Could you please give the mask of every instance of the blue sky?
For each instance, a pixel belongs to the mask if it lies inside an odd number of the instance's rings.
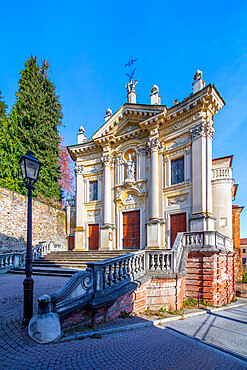
[[[215,134],[213,144],[213,157],[234,154],[233,166],[235,182],[240,184],[235,204],[246,205],[247,177],[247,108],[247,1],[241,1],[182,1],[106,1],[46,1],[2,1],[0,18],[1,24],[0,89],[10,109],[14,102],[20,72],[31,53],[40,59],[46,59],[50,61],[51,76],[63,107],[63,123],[67,127],[60,129],[67,145],[76,143],[78,129],[81,124],[85,127],[85,133],[89,138],[103,122],[106,110],[109,106],[115,112],[126,100],[125,85],[127,81],[124,65],[128,60],[130,54],[138,58],[136,76],[138,83],[136,90],[138,103],[149,103],[150,91],[154,83],[159,86],[163,104],[170,107],[176,98],[180,101],[191,93],[193,77],[197,69],[201,69],[206,83],[214,83],[226,102],[226,106],[215,116]],[[247,237],[247,208],[241,214],[241,237]]]

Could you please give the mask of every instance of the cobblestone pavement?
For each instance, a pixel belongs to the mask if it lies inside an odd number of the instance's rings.
[[[241,356],[247,357],[247,305],[243,306],[209,313],[205,315],[172,322],[163,325],[164,327],[168,327],[176,330],[189,336],[200,340],[204,342],[218,347],[232,352]]]
[[[55,343],[44,345],[37,344],[28,337],[26,328],[21,327],[22,293],[22,286],[23,276],[13,275],[1,275],[0,280],[0,291],[1,295],[0,308],[1,317],[0,322],[0,369],[111,369],[204,369],[247,369],[247,362],[226,354],[171,330],[154,327],[102,336],[101,338],[90,338],[61,343]],[[66,278],[34,277],[35,283],[35,297],[39,296],[44,293],[52,293],[65,283]]]

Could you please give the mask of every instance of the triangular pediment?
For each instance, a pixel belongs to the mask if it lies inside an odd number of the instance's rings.
[[[96,140],[102,137],[109,135],[114,135],[115,137],[123,135],[126,133],[134,131],[140,128],[140,123],[145,121],[150,118],[160,114],[164,110],[164,106],[149,105],[129,104],[125,104],[116,112],[96,131],[92,137],[93,140]]]

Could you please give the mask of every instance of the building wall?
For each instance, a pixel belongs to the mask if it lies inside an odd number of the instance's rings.
[[[235,254],[234,260],[235,268],[235,281],[241,283],[242,281],[242,275],[243,271],[242,264],[242,251],[240,247],[240,214],[244,207],[241,207],[237,205],[233,205],[232,210],[232,224],[233,236],[232,234],[233,242],[233,246]]]
[[[27,221],[27,197],[23,196],[0,186],[0,250],[9,250],[24,249],[26,245]],[[33,219],[32,220],[32,232],[33,230],[32,238],[33,246],[37,245],[39,242],[44,241],[51,240],[55,243],[67,246],[65,223],[65,212],[57,209],[33,199],[32,210]]]
[[[247,266],[247,238],[243,238],[245,239],[240,239],[240,247],[242,255],[242,264],[243,266]]]

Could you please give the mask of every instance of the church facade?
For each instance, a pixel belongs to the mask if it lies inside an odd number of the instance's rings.
[[[81,126],[78,135],[78,143],[68,147],[71,157],[75,161],[76,181],[76,219],[74,232],[75,250],[135,250],[149,248],[170,249],[180,231],[217,231],[232,239],[232,194],[236,188],[232,176],[232,156],[212,159],[212,142],[214,133],[213,116],[225,105],[224,101],[214,85],[210,84],[205,86],[201,71],[197,71],[193,84],[193,92],[181,102],[175,100],[171,108],[162,105],[158,87],[154,85],[151,92],[149,105],[136,103],[135,82],[131,80],[127,85],[127,101],[114,115],[109,108],[106,113],[105,122],[94,134],[91,139],[87,139]]]

